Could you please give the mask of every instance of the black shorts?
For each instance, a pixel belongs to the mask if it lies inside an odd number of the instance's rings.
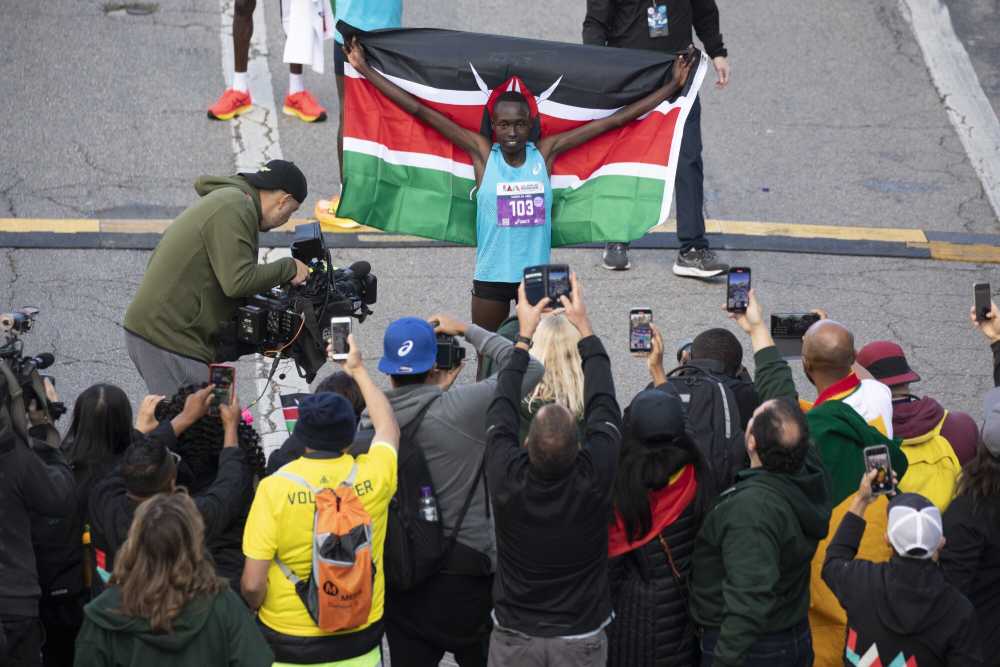
[[[334,44],[333,48],[334,66],[335,75],[341,77],[345,76],[345,68],[346,58],[343,49],[343,45],[342,45],[334,39]]]
[[[504,303],[516,302],[519,283],[494,282],[473,280],[472,295],[482,299]]]

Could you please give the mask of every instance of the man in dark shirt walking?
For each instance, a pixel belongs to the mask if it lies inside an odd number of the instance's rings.
[[[489,656],[489,665],[605,666],[608,642],[604,630],[612,615],[607,568],[607,525],[621,439],[621,414],[615,395],[609,359],[600,340],[593,333],[576,275],[571,276],[572,295],[560,299],[567,318],[583,336],[578,345],[584,370],[585,414],[585,440],[579,443],[574,415],[557,403],[543,408],[534,417],[523,449],[519,443],[521,387],[529,359],[528,348],[548,298],[531,307],[521,284],[518,303],[519,334],[512,357],[499,374],[497,393],[487,413],[487,482],[495,514],[498,564],[494,585],[494,623]]]
[[[715,0],[588,0],[582,35],[584,44],[650,50],[678,54],[693,42],[692,28],[701,41],[717,73],[717,88],[725,88],[729,81],[730,67],[719,24],[719,12]],[[675,193],[678,237],[680,249],[672,271],[679,276],[705,278],[725,273],[729,268],[710,250],[705,234],[700,99],[696,97],[685,124],[675,178]],[[603,257],[604,267],[611,270],[625,270],[630,267],[627,243],[607,243]]]

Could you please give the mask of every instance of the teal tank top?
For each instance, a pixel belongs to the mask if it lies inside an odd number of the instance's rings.
[[[552,193],[549,175],[543,158],[533,142],[527,142],[526,147],[526,160],[520,167],[512,167],[505,161],[498,144],[493,143],[477,195],[477,243],[475,280],[494,282],[517,283],[521,281],[524,267],[549,263],[551,244],[551,219]]]

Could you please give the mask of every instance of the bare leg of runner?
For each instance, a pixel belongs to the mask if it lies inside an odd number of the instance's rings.
[[[232,27],[234,51],[234,71],[244,73],[248,68],[249,48],[254,29],[253,22],[253,14],[256,4],[256,0],[235,0],[233,22]]]

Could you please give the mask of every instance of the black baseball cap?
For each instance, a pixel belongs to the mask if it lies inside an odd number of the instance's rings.
[[[246,181],[258,189],[269,190],[281,190],[289,194],[301,204],[307,198],[307,181],[301,170],[292,162],[279,159],[275,159],[268,162],[256,172],[250,173],[239,173]]]

